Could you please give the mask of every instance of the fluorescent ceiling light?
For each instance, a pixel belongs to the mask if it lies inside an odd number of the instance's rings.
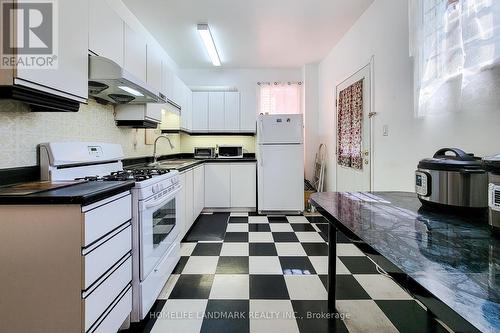
[[[127,86],[118,86],[118,88],[131,94],[135,96],[141,97],[145,96],[140,92],[138,91],[137,90]]]
[[[207,51],[212,62],[214,66],[221,66],[221,64],[219,56],[212,36],[209,28],[208,24],[198,24],[197,28],[201,38]]]

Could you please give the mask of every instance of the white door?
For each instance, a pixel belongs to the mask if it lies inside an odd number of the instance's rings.
[[[225,127],[224,125],[226,131],[236,132],[240,130],[240,92],[226,92],[224,97],[225,97],[224,107]]]
[[[258,207],[259,211],[302,211],[304,208],[304,199],[303,195],[304,191],[304,154],[303,145],[299,144],[291,144],[287,145],[265,145],[259,147],[258,177],[259,185],[259,203]]]
[[[222,163],[210,163],[205,165],[205,207],[216,208],[225,208],[230,207],[231,202],[230,201],[231,192],[230,185],[230,164]]]
[[[251,208],[256,207],[256,163],[235,163],[231,165],[231,208]]]
[[[367,191],[371,190],[371,121],[370,117],[371,107],[371,95],[372,91],[371,78],[371,64],[369,64],[340,84],[336,88],[336,95],[337,105],[339,100],[339,95],[342,90],[363,79],[363,109],[362,132],[362,146],[361,148],[363,161],[362,170],[360,170],[349,167],[342,166],[338,164],[338,151],[336,148],[336,191]],[[337,106],[335,125],[337,133],[338,110]]]
[[[283,115],[260,115],[258,119],[258,140],[259,144],[273,144],[296,143],[303,143],[303,119],[302,115],[292,114],[285,114]]]
[[[209,131],[225,131],[224,106],[224,92],[210,92],[209,95]]]
[[[193,92],[192,97],[192,127],[193,131],[208,131],[208,92]]]

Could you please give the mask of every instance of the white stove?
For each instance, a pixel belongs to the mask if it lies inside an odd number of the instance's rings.
[[[178,171],[145,167],[124,170],[122,160],[124,156],[121,145],[106,143],[74,142],[65,143],[45,143],[40,145],[40,156],[41,176],[42,180],[72,180],[79,179],[89,181],[115,181],[136,180],[135,185],[132,189],[132,241],[133,275],[133,309],[131,315],[131,321],[139,321],[145,318],[180,258],[180,242],[178,202],[177,197],[181,187],[179,179]]]

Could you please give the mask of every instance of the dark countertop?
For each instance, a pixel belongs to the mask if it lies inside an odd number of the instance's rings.
[[[425,211],[415,194],[402,192],[342,193],[338,192],[314,193],[310,199],[321,213],[338,227],[347,229],[388,260],[417,283],[482,332],[500,332],[500,240],[491,235],[488,227],[487,216],[474,216],[468,217]]]
[[[135,183],[134,181],[92,181],[57,189],[25,195],[16,195],[0,196],[0,205],[27,205],[50,204],[76,204],[84,206],[104,199],[131,189]]]
[[[196,159],[192,157],[186,158],[174,158],[160,159],[158,163],[170,163],[179,160],[183,162],[177,165],[175,164],[167,164],[161,165],[158,167],[173,170],[177,170],[180,172],[186,171],[204,163],[242,163],[255,162],[258,160],[254,157],[232,158],[220,158],[200,159]],[[129,165],[124,168],[131,169],[148,167],[148,163],[139,163],[137,164]]]

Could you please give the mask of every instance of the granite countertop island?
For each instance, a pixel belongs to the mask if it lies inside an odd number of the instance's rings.
[[[408,276],[408,284],[415,284],[424,289],[427,296],[420,299],[427,307],[439,317],[440,309],[438,303],[450,309],[474,328],[482,332],[500,332],[500,240],[494,237],[488,229],[487,216],[465,216],[432,212],[425,210],[414,193],[396,192],[328,192],[312,194],[311,201],[336,229],[359,238],[361,244],[366,245],[382,256]],[[453,322],[449,326],[453,328]]]

